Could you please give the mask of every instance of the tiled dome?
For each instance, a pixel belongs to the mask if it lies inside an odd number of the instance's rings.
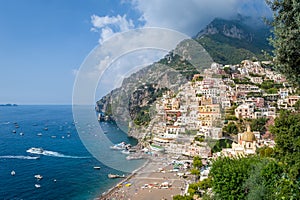
[[[255,134],[254,136],[253,131],[252,133],[249,125],[247,127],[247,131],[242,134],[241,139],[242,140],[247,142],[251,142],[256,141]]]

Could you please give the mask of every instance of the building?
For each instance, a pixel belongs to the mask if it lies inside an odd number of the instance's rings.
[[[239,133],[238,136],[238,143],[233,142],[232,144],[232,148],[225,148],[222,150],[222,154],[225,156],[229,156],[248,155],[255,154],[256,152],[256,142],[257,140],[254,133],[252,131],[251,133],[250,125],[247,126],[247,131],[246,131],[243,133]]]
[[[235,109],[235,116],[238,118],[254,118],[254,109],[255,107],[253,103],[245,103],[239,106]]]

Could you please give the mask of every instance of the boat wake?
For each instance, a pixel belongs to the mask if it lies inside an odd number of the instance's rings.
[[[32,160],[39,159],[39,157],[33,156],[18,156],[10,155],[6,155],[4,156],[0,156],[0,159],[19,159]]]
[[[53,157],[70,158],[81,159],[86,158],[90,158],[88,157],[73,156],[67,155],[53,151],[45,150],[41,148],[31,148],[26,151],[27,152],[33,154],[48,156]]]

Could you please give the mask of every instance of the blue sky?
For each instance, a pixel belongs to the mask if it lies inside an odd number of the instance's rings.
[[[139,0],[126,0],[120,1],[108,0],[0,0],[0,83],[1,87],[0,94],[0,103],[35,104],[72,104],[72,93],[76,72],[85,58],[94,47],[114,34],[114,33],[140,27],[159,27],[175,29],[191,36],[195,34],[215,17],[229,18],[237,13],[245,13],[249,15],[263,15],[268,12],[263,0],[212,0],[208,1],[204,0],[173,1],[169,0],[162,1],[158,0],[147,1]]]

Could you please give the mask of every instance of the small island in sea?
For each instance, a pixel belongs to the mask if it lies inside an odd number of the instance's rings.
[[[13,106],[19,106],[17,104],[13,104],[7,103],[9,104],[0,104],[0,106],[4,106],[8,107]]]

